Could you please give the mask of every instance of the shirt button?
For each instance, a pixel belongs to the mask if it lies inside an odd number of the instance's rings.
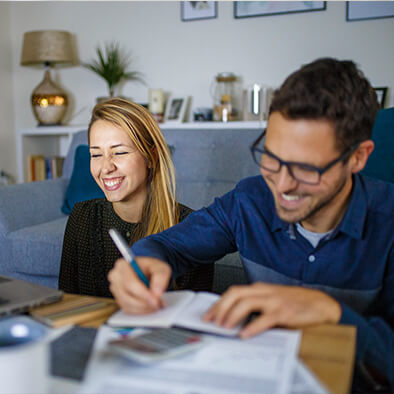
[[[126,235],[128,237],[130,237],[131,233],[129,232],[127,232]]]
[[[316,259],[317,258],[313,255],[310,255],[308,258],[309,262],[314,262]]]

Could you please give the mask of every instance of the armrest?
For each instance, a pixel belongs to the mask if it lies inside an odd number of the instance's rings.
[[[61,211],[61,209],[69,179],[58,178],[58,179],[12,185],[0,188],[0,233],[6,233],[11,232],[25,227],[39,224],[57,219],[65,216]]]

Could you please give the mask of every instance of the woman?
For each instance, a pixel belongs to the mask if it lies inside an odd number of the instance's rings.
[[[121,256],[108,234],[109,228],[115,228],[122,233],[130,245],[143,237],[162,231],[184,219],[192,210],[176,202],[174,168],[167,145],[156,122],[148,111],[141,106],[123,99],[113,98],[94,107],[88,130],[89,147],[91,156],[90,168],[93,177],[105,195],[105,199],[95,199],[76,204],[70,214],[65,233],[59,279],[59,288],[65,292],[99,296],[111,297],[107,275],[116,260]],[[189,288],[195,290],[210,290],[213,282],[213,264],[186,273],[175,281],[174,286],[178,288]]]

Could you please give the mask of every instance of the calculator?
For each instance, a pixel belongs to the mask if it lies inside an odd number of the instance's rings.
[[[109,342],[110,348],[130,359],[145,364],[163,360],[179,356],[195,350],[201,347],[206,340],[203,336],[186,330],[175,328],[159,328],[133,337],[113,340]]]

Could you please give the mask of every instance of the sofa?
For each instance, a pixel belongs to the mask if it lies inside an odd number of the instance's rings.
[[[77,146],[87,144],[87,130],[82,130],[74,135],[65,160],[62,177],[57,179],[13,185],[0,188],[0,274],[6,275],[55,288],[57,287],[64,232],[68,216],[61,211],[74,166],[74,157]],[[215,197],[223,194],[232,189],[239,180],[259,173],[259,169],[253,161],[248,147],[261,133],[262,129],[233,129],[229,127],[225,129],[164,129],[163,133],[168,144],[171,148],[176,172],[178,201],[194,209],[208,205]],[[236,252],[216,262],[214,291],[220,293],[226,289],[230,283],[244,283],[246,279]]]

